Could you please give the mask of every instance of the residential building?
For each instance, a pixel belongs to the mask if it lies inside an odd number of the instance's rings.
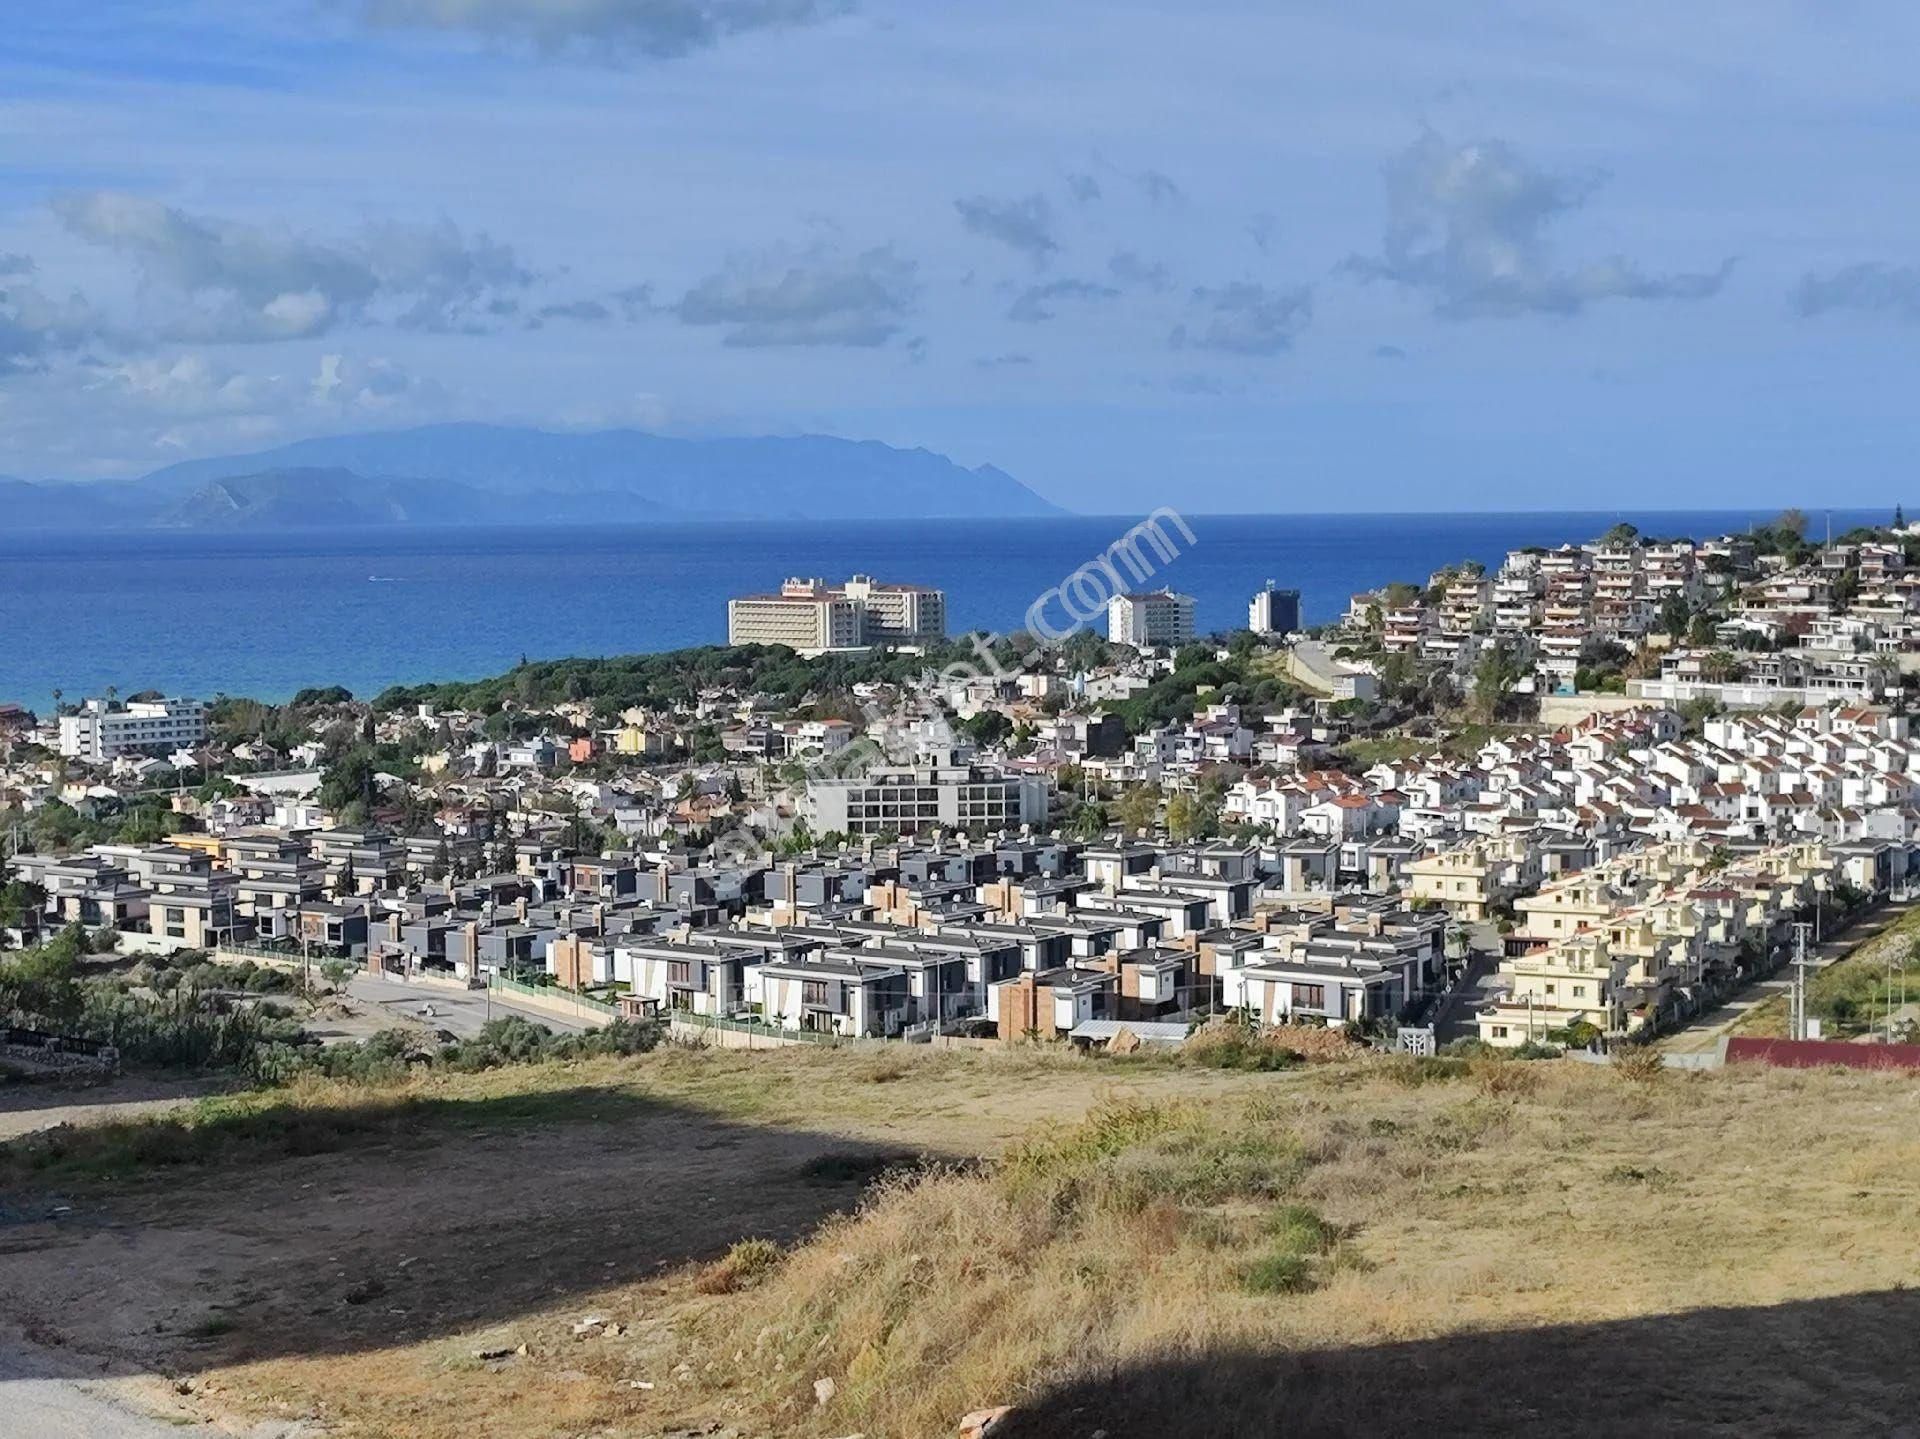
[[[809,779],[807,786],[807,807],[813,832],[864,835],[887,833],[910,835],[933,827],[985,835],[1016,826],[1044,824],[1048,810],[1047,782],[1038,775],[1009,773],[971,765],[937,763],[915,766],[877,767],[857,776]]]
[[[1111,642],[1145,648],[1177,646],[1191,641],[1195,637],[1194,601],[1191,596],[1164,590],[1116,595],[1108,603],[1108,637]]]

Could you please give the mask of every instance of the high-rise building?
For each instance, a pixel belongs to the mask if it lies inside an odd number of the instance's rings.
[[[1255,595],[1249,605],[1249,628],[1253,633],[1265,635],[1282,635],[1297,632],[1300,627],[1300,590],[1276,588],[1271,580]]]
[[[788,578],[777,593],[741,596],[729,600],[729,643],[785,645],[805,653],[891,643],[913,644],[937,641],[946,637],[944,592],[927,587],[879,583],[866,575],[856,575],[838,588],[818,578]]]
[[[1194,601],[1191,596],[1163,590],[1116,595],[1108,603],[1108,637],[1110,641],[1142,648],[1184,644],[1195,638]]]
[[[110,760],[124,754],[164,755],[201,742],[206,735],[205,704],[197,699],[173,698],[119,702],[98,698],[86,700],[77,711],[59,716],[59,746],[63,756],[93,761]]]

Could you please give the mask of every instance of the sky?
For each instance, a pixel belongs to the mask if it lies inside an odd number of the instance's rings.
[[[1277,0],[946,0],[11,0],[0,58],[0,472],[26,478],[106,478],[320,434],[459,419],[701,435],[823,432],[922,447],[1005,469],[1063,506],[1091,513],[1703,507],[1911,502],[1920,417],[1911,380],[1920,330],[1920,205],[1901,184],[1920,159],[1920,95],[1911,79],[1920,8],[1874,0],[1347,1],[1338,6]]]

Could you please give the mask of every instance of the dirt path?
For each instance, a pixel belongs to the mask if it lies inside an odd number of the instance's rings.
[[[230,1087],[229,1081],[201,1078],[164,1078],[128,1075],[93,1084],[53,1081],[0,1086],[0,1143],[62,1124],[84,1125],[161,1113]]]

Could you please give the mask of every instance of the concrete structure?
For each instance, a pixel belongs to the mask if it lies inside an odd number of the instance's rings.
[[[945,638],[945,593],[928,587],[879,583],[868,576],[856,575],[838,588],[819,578],[788,578],[777,593],[741,596],[729,600],[729,643],[786,645],[804,654],[887,643],[918,644]]]
[[[197,699],[175,698],[130,701],[123,704],[99,698],[86,700],[76,712],[59,716],[59,746],[62,756],[100,763],[127,754],[163,755],[202,743],[206,735],[205,704]]]
[[[1194,601],[1191,596],[1163,590],[1116,595],[1108,603],[1108,637],[1111,642],[1143,648],[1184,644],[1195,638]]]

